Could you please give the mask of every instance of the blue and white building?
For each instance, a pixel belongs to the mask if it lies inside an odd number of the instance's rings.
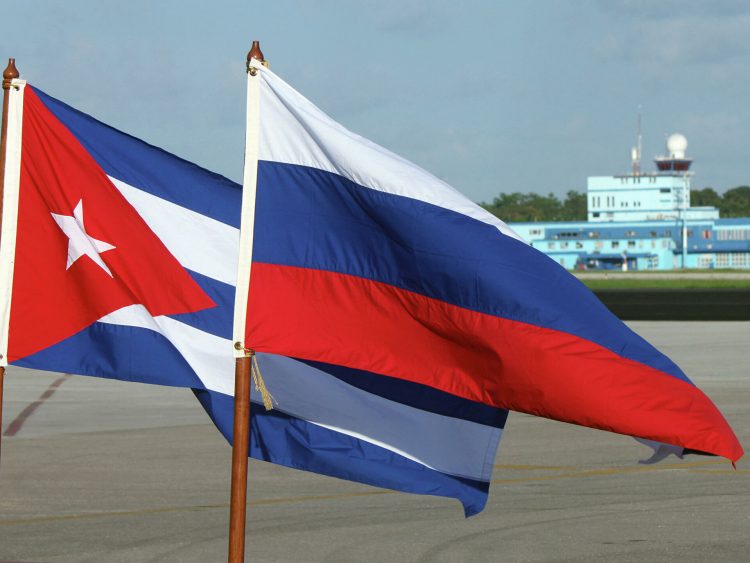
[[[717,207],[690,207],[691,160],[685,156],[687,142],[684,136],[675,133],[667,139],[667,155],[655,158],[657,172],[645,173],[640,172],[640,148],[633,149],[632,173],[622,175],[589,177],[587,185],[587,221],[532,223],[514,223],[509,225],[529,243],[569,269],[667,270],[685,268],[750,268],[750,218],[721,219]]]

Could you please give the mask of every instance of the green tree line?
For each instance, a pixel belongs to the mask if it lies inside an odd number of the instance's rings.
[[[546,196],[534,193],[522,193],[516,192],[508,194],[502,193],[493,199],[492,203],[480,203],[481,206],[506,222],[570,221],[586,220],[587,208],[587,202],[586,195],[575,190],[567,191],[566,198],[562,201],[552,193]]]
[[[713,188],[709,187],[691,190],[691,198],[690,202],[692,207],[703,206],[711,206],[719,208],[721,218],[744,217],[750,217],[750,186],[739,186],[728,190],[722,195],[718,194]]]
[[[570,189],[563,200],[551,193],[545,196],[534,193],[501,193],[490,203],[481,202],[480,205],[506,222],[572,221],[587,220],[587,201],[586,194]],[[691,190],[691,206],[711,206],[719,208],[721,218],[740,217],[750,217],[750,186],[740,186],[728,190],[722,195],[710,187]]]

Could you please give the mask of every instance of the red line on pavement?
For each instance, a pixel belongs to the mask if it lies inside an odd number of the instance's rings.
[[[24,423],[36,410],[40,406],[49,398],[53,395],[55,391],[70,375],[66,374],[53,381],[37,400],[29,404],[8,426],[3,435],[10,437],[15,436],[20,430]]]

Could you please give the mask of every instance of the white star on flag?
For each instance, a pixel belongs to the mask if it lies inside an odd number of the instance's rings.
[[[113,277],[112,273],[102,259],[99,254],[116,248],[116,247],[108,243],[96,239],[92,237],[85,231],[84,222],[82,201],[80,199],[73,212],[73,216],[70,216],[51,213],[52,217],[63,232],[69,238],[68,253],[68,258],[66,270],[70,268],[80,257],[86,255],[105,271],[111,277]]]

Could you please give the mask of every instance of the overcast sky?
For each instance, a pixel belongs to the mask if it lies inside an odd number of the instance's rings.
[[[662,152],[666,134],[679,131],[689,139],[688,155],[695,158],[693,187],[712,186],[721,191],[750,181],[750,3],[745,0],[578,0],[558,1],[298,0],[294,1],[100,0],[9,0],[3,3],[0,57],[15,56],[23,78],[52,95],[116,127],[238,181],[241,176],[244,127],[244,58],[252,39],[258,38],[273,70],[345,126],[418,163],[475,200],[489,201],[502,190],[564,194],[569,189],[585,190],[586,176],[626,172],[635,138],[638,107],[642,105],[645,170],[652,170],[651,157]]]

